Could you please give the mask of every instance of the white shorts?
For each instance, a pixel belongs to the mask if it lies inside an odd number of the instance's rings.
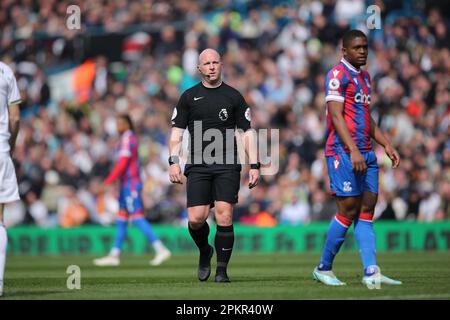
[[[15,201],[20,199],[18,189],[18,185],[14,165],[10,156],[4,154],[0,154],[0,204],[3,204]]]

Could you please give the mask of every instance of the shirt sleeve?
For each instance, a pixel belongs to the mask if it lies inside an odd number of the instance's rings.
[[[21,102],[20,94],[19,91],[18,87],[17,82],[13,73],[11,73],[8,83],[8,92],[7,96],[8,100],[8,105],[17,104]]]
[[[326,76],[325,85],[325,102],[331,101],[344,102],[345,98],[345,93],[348,82],[347,78],[343,71],[335,68],[331,69]]]
[[[236,126],[238,129],[242,129],[244,132],[250,129],[251,127],[251,112],[250,108],[241,94],[239,94],[239,99],[236,107],[235,108],[235,112]]]
[[[118,155],[119,158],[123,157],[127,157],[127,158],[131,157],[132,154],[131,149],[131,143],[130,138],[125,136],[126,137],[122,137],[120,144]]]
[[[172,117],[171,116],[172,127],[176,127],[184,129],[186,129],[186,128],[188,124],[188,107],[186,93],[183,93],[178,102],[176,106],[174,107]]]

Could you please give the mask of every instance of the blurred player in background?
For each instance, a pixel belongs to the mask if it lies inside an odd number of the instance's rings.
[[[159,265],[171,257],[171,253],[163,244],[153,230],[151,225],[144,217],[144,209],[141,196],[142,186],[140,175],[140,164],[138,154],[138,142],[133,128],[133,124],[129,115],[118,115],[117,124],[117,128],[121,138],[119,147],[117,164],[113,169],[104,182],[105,185],[110,185],[118,178],[120,178],[119,207],[119,211],[116,224],[117,228],[114,246],[108,255],[105,257],[94,260],[94,264],[98,266],[116,266],[120,264],[120,253],[122,245],[126,237],[128,224],[128,219],[131,218],[133,223],[146,237],[152,245],[156,253],[154,259],[150,261],[151,266],[155,266]]]
[[[343,56],[339,64],[331,69],[326,76],[325,85],[327,108],[327,138],[325,152],[332,194],[336,196],[338,212],[330,224],[320,263],[313,272],[314,278],[324,284],[337,286],[346,284],[338,279],[332,271],[333,260],[345,239],[348,228],[354,223],[354,235],[360,250],[364,271],[362,282],[369,287],[380,283],[395,285],[401,284],[400,281],[393,280],[382,275],[376,263],[376,241],[372,223],[378,192],[378,168],[377,159],[372,147],[371,137],[384,148],[386,153],[391,160],[393,168],[398,167],[400,160],[399,155],[371,117],[370,112],[371,86],[371,80],[368,72],[359,67],[366,64],[368,52],[368,41],[366,35],[358,30],[351,30],[346,33],[343,38],[342,50]]]
[[[5,204],[15,201],[19,199],[18,185],[13,162],[11,156],[13,155],[20,124],[20,113],[19,104],[21,100],[16,80],[13,71],[4,63],[0,61],[0,296],[3,296],[3,285],[6,256],[7,242],[7,235],[5,227],[3,223],[3,215]]]

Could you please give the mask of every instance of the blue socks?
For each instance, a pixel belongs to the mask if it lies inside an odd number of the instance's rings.
[[[353,222],[338,214],[337,213],[330,223],[325,244],[320,262],[318,269],[321,271],[327,271],[332,269],[332,266],[335,255],[337,254],[341,246],[345,239],[348,228]]]
[[[153,230],[153,229],[150,224],[145,218],[141,217],[133,220],[133,224],[146,236],[148,240],[152,243],[160,239],[157,236]]]
[[[354,234],[359,248],[365,275],[368,276],[373,274],[373,268],[368,268],[376,265],[376,240],[372,222],[373,214],[365,213],[361,213],[358,220],[355,221],[354,228]]]
[[[116,222],[116,235],[115,239],[114,248],[118,249],[120,252],[120,250],[122,247],[123,242],[124,242],[127,235],[127,231],[128,221],[126,220],[122,220],[118,219]]]

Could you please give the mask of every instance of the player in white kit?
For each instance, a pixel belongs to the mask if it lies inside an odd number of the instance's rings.
[[[16,79],[11,68],[2,62],[0,62],[0,296],[3,296],[3,284],[6,255],[7,241],[7,235],[3,220],[3,215],[5,204],[15,201],[19,199],[18,185],[13,162],[11,157],[13,153],[20,123],[20,114],[19,105],[21,101]]]

